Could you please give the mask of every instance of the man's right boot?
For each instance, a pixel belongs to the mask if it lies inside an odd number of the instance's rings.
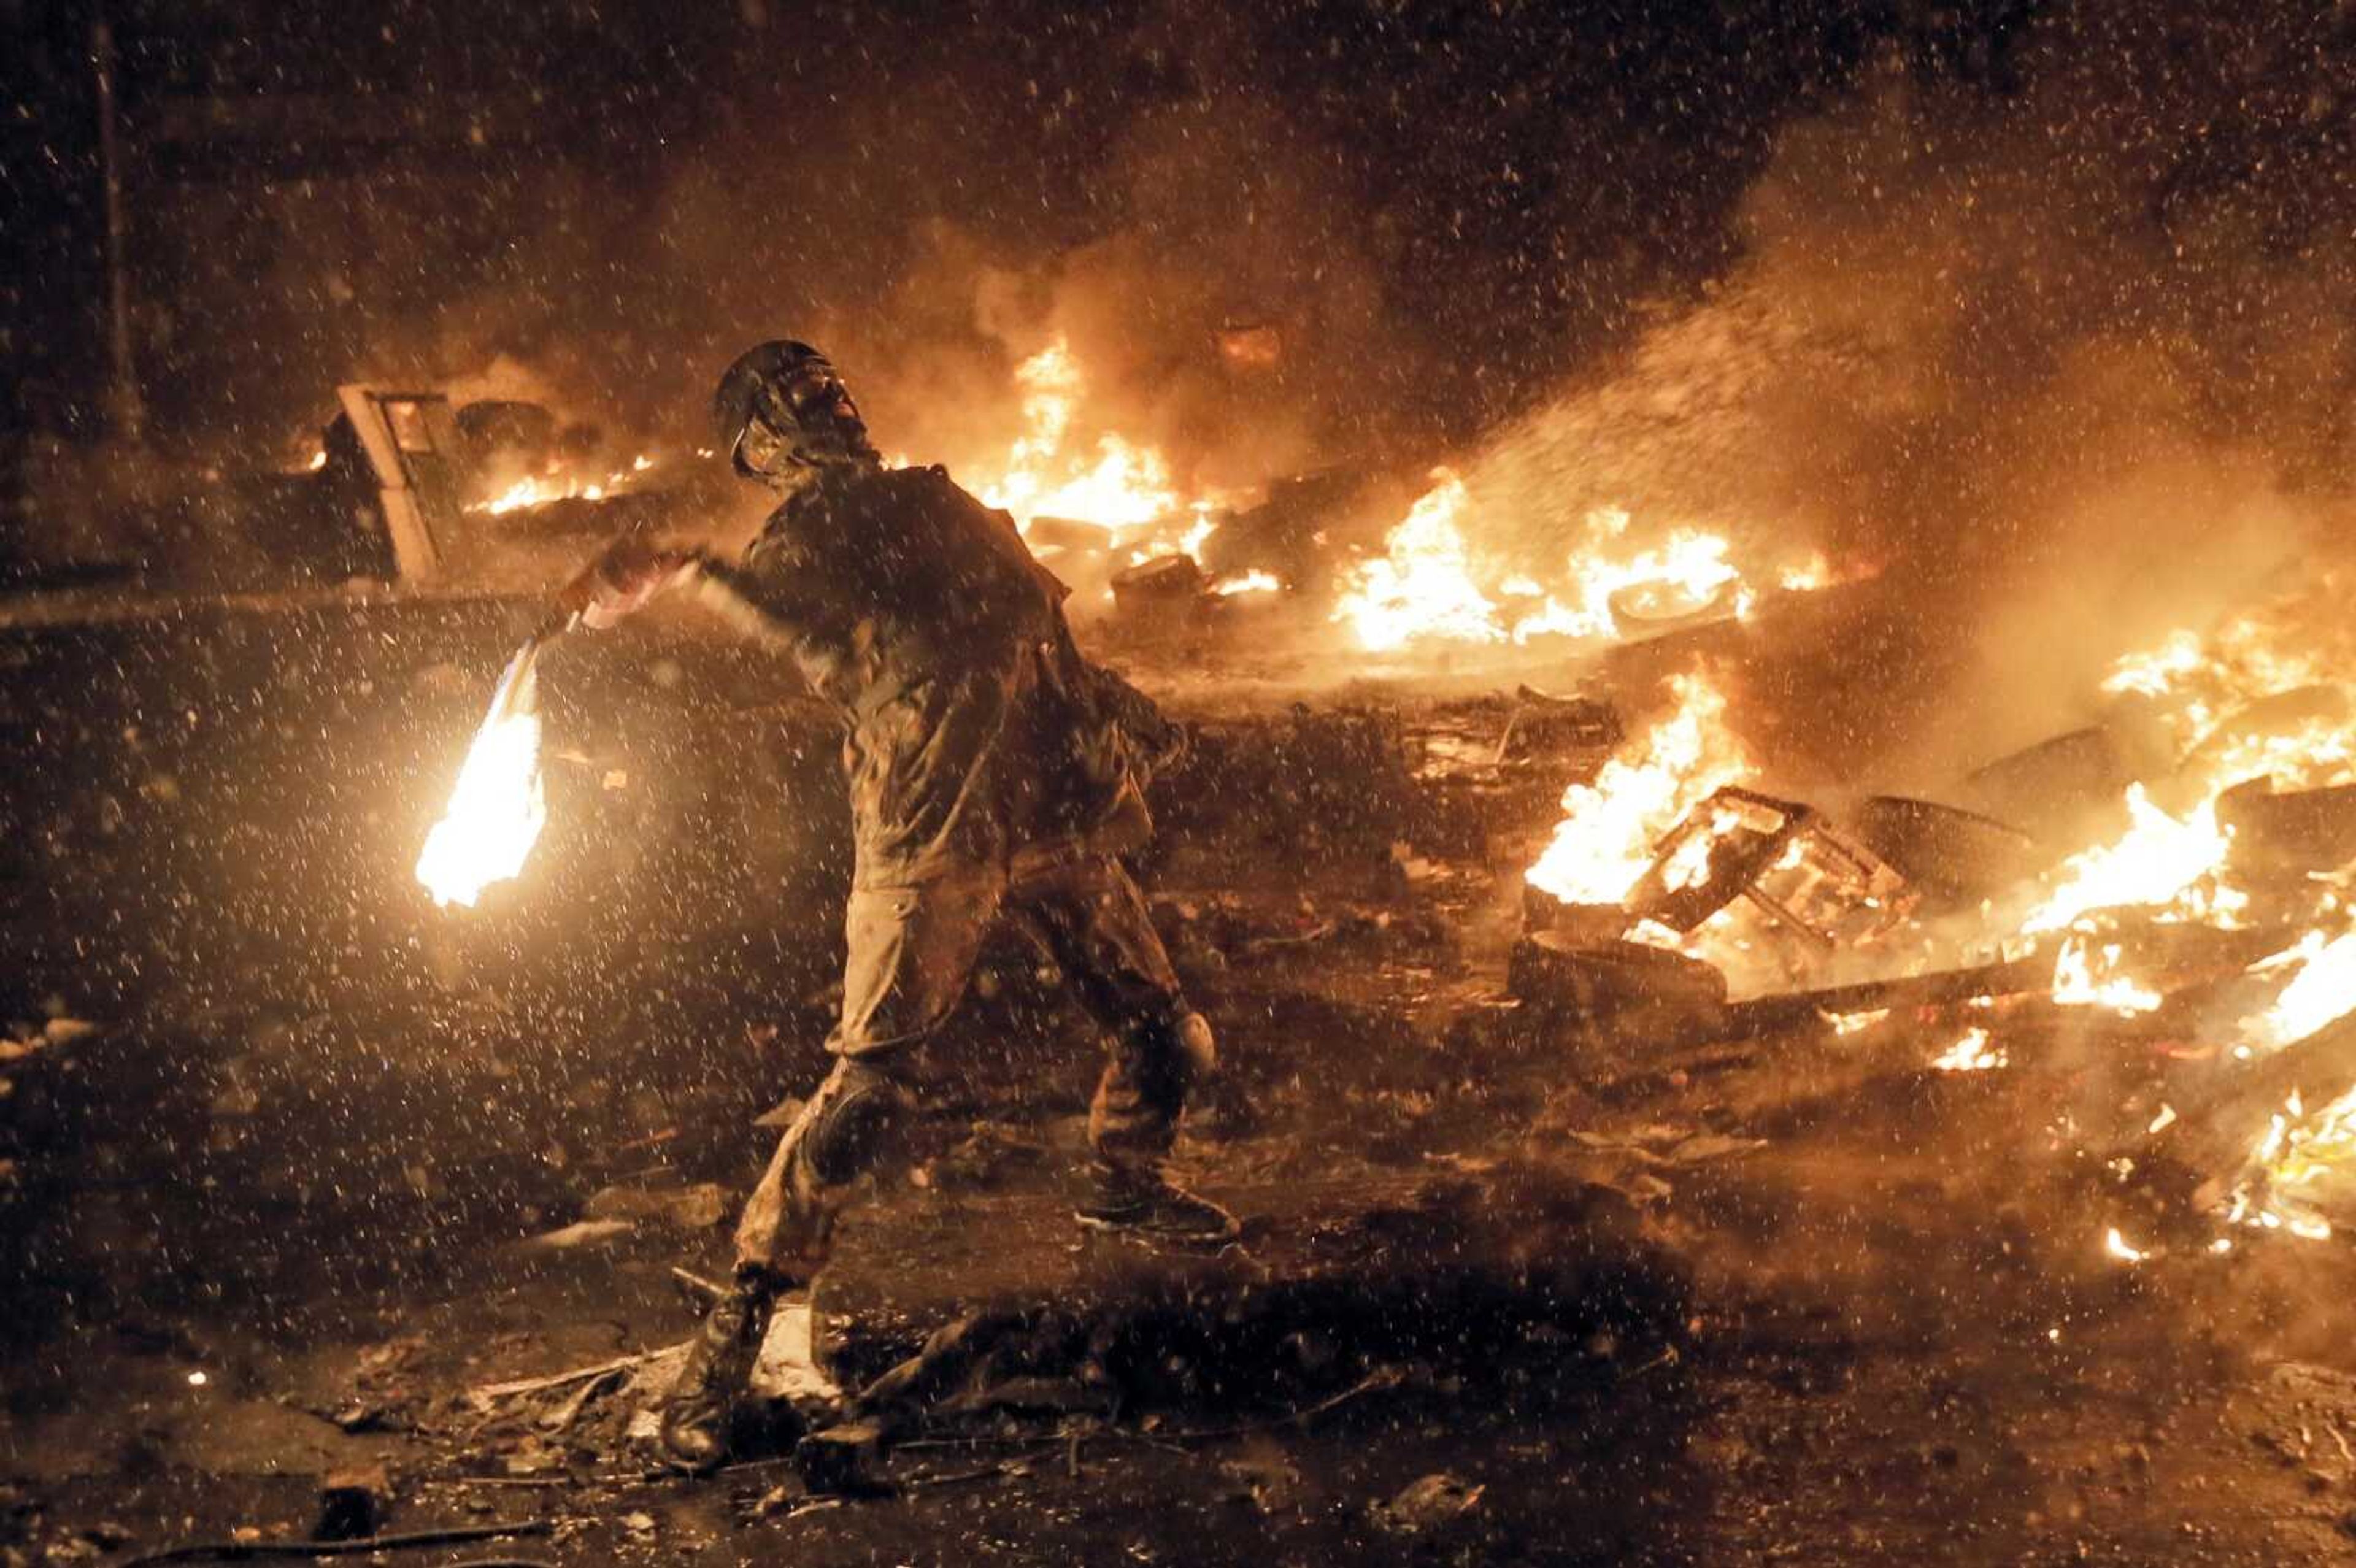
[[[1170,1179],[1158,1162],[1119,1166],[1100,1159],[1095,1165],[1091,1192],[1075,1211],[1075,1218],[1083,1228],[1129,1236],[1141,1241],[1191,1247],[1221,1247],[1238,1239],[1242,1227],[1234,1213]]]
[[[661,1445],[669,1462],[692,1474],[708,1474],[727,1458],[730,1426],[767,1332],[776,1298],[785,1287],[784,1283],[758,1269],[740,1269],[733,1284],[711,1307],[659,1413]]]

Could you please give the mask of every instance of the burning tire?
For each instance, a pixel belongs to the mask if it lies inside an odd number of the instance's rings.
[[[1855,831],[1868,848],[1904,876],[1910,885],[1947,900],[1970,903],[1992,896],[2033,873],[2042,864],[2036,842],[2027,835],[1988,816],[1930,801],[1899,796],[1874,796],[1858,806],[1854,821]]]

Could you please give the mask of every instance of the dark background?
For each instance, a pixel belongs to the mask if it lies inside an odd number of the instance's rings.
[[[472,0],[198,3],[0,2],[0,53],[15,62],[0,127],[0,347],[12,366],[0,429],[103,432],[105,272],[91,29],[103,9],[116,39],[136,362],[165,445],[287,444],[337,381],[357,372],[457,375],[509,354],[659,427],[742,340],[812,321],[903,351],[918,317],[970,315],[966,289],[922,301],[910,292],[927,269],[1032,268],[1112,243],[1117,271],[1215,281],[1166,305],[1134,296],[1133,336],[1191,346],[1215,318],[1308,324],[1289,394],[1313,404],[1326,436],[1370,421],[1462,432],[1517,405],[1630,325],[1634,306],[1720,270],[1736,246],[1727,216],[1785,123],[1879,55],[1926,79],[2011,91],[2010,48],[2035,8],[2026,4],[1392,5],[1356,0],[1263,5],[659,4],[635,0],[487,7]]]

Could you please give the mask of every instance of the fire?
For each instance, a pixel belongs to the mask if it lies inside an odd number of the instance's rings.
[[[467,509],[496,516],[520,509],[568,499],[597,500],[623,488],[656,465],[656,459],[641,454],[634,457],[628,470],[610,473],[599,481],[576,474],[559,474],[552,467],[547,474],[520,478],[498,496],[473,505]]]
[[[2149,1252],[2136,1247],[2127,1242],[2116,1227],[2111,1227],[2106,1232],[2104,1249],[2110,1257],[2131,1264],[2142,1262],[2151,1255]]]
[[[1416,501],[1406,518],[1387,536],[1386,556],[1365,563],[1357,586],[1336,607],[1335,619],[1350,621],[1362,646],[1374,651],[1392,651],[1416,639],[1433,636],[1476,642],[1495,642],[1506,635],[1496,623],[1496,606],[1473,582],[1467,546],[1455,522],[1467,496],[1463,482],[1452,470],[1434,469],[1434,487]]]
[[[460,903],[472,908],[486,885],[518,876],[544,824],[547,812],[539,760],[541,724],[537,710],[536,672],[537,645],[519,651],[501,677],[485,720],[471,745],[443,819],[430,831],[414,872],[440,906]]]
[[[1652,729],[1633,760],[1616,757],[1606,763],[1592,784],[1572,784],[1562,796],[1563,819],[1526,880],[1567,903],[1610,904],[1623,898],[1650,866],[1656,842],[1712,792],[1750,777],[1754,769],[1740,741],[1724,727],[1726,697],[1698,674],[1672,679],[1677,711]]]
[[[1985,1028],[1973,1027],[1929,1063],[1935,1071],[1952,1072],[1976,1072],[2004,1068],[2008,1064],[2008,1056],[2002,1050],[1992,1046],[1989,1032]]]
[[[2097,1007],[2128,1016],[2158,1008],[2163,999],[2161,995],[2121,971],[2122,947],[2116,944],[2095,944],[2082,933],[2074,933],[2064,941],[2057,956],[2051,996],[2056,1004]]]
[[[2122,657],[2103,684],[2107,692],[2154,699],[2179,746],[2189,749],[2233,710],[2267,695],[2318,684],[2329,677],[2323,662],[2309,651],[2284,652],[2285,644],[2308,642],[2270,623],[2276,618],[2247,613],[2226,622],[2205,636],[2185,628],[2172,633],[2154,647]],[[2296,606],[2276,606],[2285,614]]]
[[[1016,368],[1014,378],[1023,393],[1023,432],[1010,448],[1003,476],[980,489],[981,499],[1026,521],[1044,515],[1093,522],[1116,530],[1146,525],[1181,508],[1164,461],[1154,449],[1136,447],[1117,434],[1100,435],[1092,452],[1074,453],[1066,450],[1084,379],[1066,339],[1060,337]]]
[[[2090,912],[2105,908],[2166,906],[2184,915],[2226,925],[2246,902],[2246,896],[2213,881],[2225,860],[2232,835],[2218,823],[2213,795],[2179,819],[2153,804],[2142,784],[2129,785],[2125,797],[2131,825],[2120,839],[2073,857],[2056,872],[2057,884],[2020,925],[2021,933],[2032,935],[2069,928]]]
[[[1756,602],[1726,536],[1690,528],[1676,528],[1650,548],[1628,550],[1622,542],[1631,524],[1624,509],[1599,508],[1585,519],[1586,542],[1567,562],[1562,583],[1553,588],[1526,574],[1493,576],[1482,571],[1460,525],[1468,501],[1465,481],[1450,468],[1434,469],[1432,485],[1386,539],[1383,554],[1360,564],[1339,600],[1333,619],[1350,624],[1363,647],[1387,653],[1422,640],[1525,645],[1539,638],[1610,639],[1628,635],[1630,624],[1718,614],[1747,615]],[[1820,553],[1781,572],[1779,584],[1793,592],[1823,587],[1830,579],[1829,564]]]
[[[1223,498],[1213,493],[1182,495],[1162,452],[1108,431],[1086,445],[1074,439],[1087,381],[1066,337],[1059,336],[1016,367],[1012,376],[1021,394],[1022,432],[1011,444],[994,477],[977,484],[976,492],[988,505],[1008,511],[1026,533],[1035,518],[1054,517],[1096,525],[1107,531],[1108,549],[1129,565],[1162,555],[1184,554],[1200,561],[1202,546],[1217,526],[1213,517]]]
[[[2356,1009],[2356,933],[2346,933],[2327,944],[2321,932],[2310,932],[2294,947],[2252,966],[2253,973],[2295,965],[2297,972],[2267,1009],[2243,1020],[2239,1029],[2240,1043],[2254,1052],[2270,1053],[2299,1040]]]
[[[1281,586],[1280,580],[1271,573],[1254,567],[1237,576],[1223,579],[1215,585],[1215,592],[1222,596],[1278,591]]]
[[[2275,1116],[2250,1157],[2242,1183],[2236,1187],[2222,1216],[2227,1223],[2285,1231],[2304,1239],[2325,1240],[2333,1234],[2330,1223],[2314,1212],[2302,1191],[2356,1160],[2356,1089],[2352,1089],[2310,1115],[2296,1091]]]

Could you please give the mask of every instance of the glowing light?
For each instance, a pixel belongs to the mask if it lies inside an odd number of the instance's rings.
[[[1632,758],[1615,757],[1606,763],[1592,784],[1570,785],[1561,799],[1564,818],[1525,880],[1567,903],[1608,904],[1620,901],[1649,868],[1656,842],[1715,790],[1750,777],[1753,768],[1739,740],[1724,728],[1725,696],[1700,676],[1682,676],[1670,682],[1678,710],[1655,727]]]
[[[625,489],[639,475],[655,467],[658,459],[641,453],[634,458],[628,469],[598,476],[577,473],[557,473],[552,465],[548,473],[522,477],[497,496],[468,507],[468,510],[495,516],[573,498],[595,501]]]
[[[1495,604],[1474,584],[1467,545],[1455,522],[1467,496],[1462,478],[1442,467],[1432,472],[1433,485],[1386,539],[1386,555],[1362,563],[1355,581],[1338,603],[1333,618],[1350,624],[1361,645],[1372,651],[1392,651],[1423,637],[1492,643],[1506,636],[1495,619]]]
[[[1220,580],[1215,586],[1215,592],[1221,596],[1271,592],[1280,589],[1281,581],[1272,574],[1258,569],[1251,569],[1240,575]]]
[[[503,675],[485,720],[472,742],[444,816],[431,831],[416,864],[415,874],[441,907],[455,903],[473,907],[486,885],[518,876],[544,824],[546,814],[543,783],[539,765],[541,724],[536,709],[536,646],[519,653]]]
[[[2003,1068],[2008,1065],[2007,1054],[2001,1050],[1991,1046],[1989,1034],[1987,1029],[1976,1027],[1967,1031],[1930,1063],[1934,1070],[1950,1072],[1978,1072]]]
[[[1338,600],[1335,619],[1352,624],[1363,647],[1387,652],[1420,641],[1526,644],[1539,638],[1613,639],[1689,617],[1724,613],[1748,615],[1756,598],[1735,562],[1728,537],[1691,528],[1672,528],[1649,548],[1629,550],[1624,541],[1631,516],[1622,508],[1598,508],[1585,519],[1585,543],[1569,558],[1558,585],[1549,586],[1525,571],[1493,576],[1483,571],[1462,531],[1468,489],[1459,475],[1445,468],[1433,471],[1433,485],[1386,539],[1383,555],[1363,563]],[[1780,571],[1779,582],[1794,591],[1820,587],[1830,579],[1830,565],[1819,554]]]
[[[2225,887],[2204,888],[2200,884],[2222,869],[2232,837],[2217,821],[2213,795],[2181,819],[2156,806],[2140,783],[2129,786],[2124,797],[2131,826],[2118,840],[2071,858],[2056,873],[2051,891],[2019,926],[2024,935],[2063,930],[2094,910],[2132,906],[2170,906],[2188,915],[2224,924],[2246,903],[2246,896]]]
[[[2104,1250],[2113,1258],[2131,1264],[2140,1263],[2151,1255],[2147,1251],[2137,1248],[2126,1242],[2116,1226],[2106,1230]]]
[[[2097,945],[2083,934],[2073,934],[2064,941],[2058,955],[2051,994],[2057,1005],[2096,1007],[2128,1016],[2156,1009],[2163,1001],[2161,995],[2120,971],[2122,947],[2115,943]]]
[[[2254,1147],[2222,1216],[2225,1223],[2284,1232],[2304,1240],[2328,1240],[2333,1232],[2329,1222],[2313,1211],[2308,1189],[2327,1177],[2349,1170],[2356,1157],[2356,1089],[2351,1089],[2317,1112],[2308,1113],[2300,1095],[2294,1091]]]
[[[2309,932],[2292,948],[2251,966],[2255,973],[2296,964],[2297,972],[2267,1009],[2243,1020],[2238,1030],[2240,1043],[2258,1052],[2272,1052],[2312,1034],[2356,1008],[2356,933],[2351,933],[2327,943],[2320,932]]]

